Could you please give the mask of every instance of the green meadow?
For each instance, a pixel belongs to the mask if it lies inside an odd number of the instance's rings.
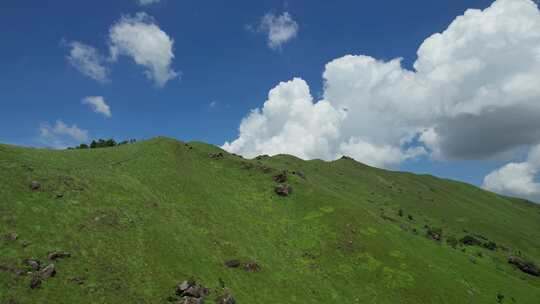
[[[514,255],[532,263],[540,264],[540,205],[491,193],[467,184],[426,175],[387,171],[367,166],[348,158],[327,162],[318,160],[304,161],[288,155],[264,156],[249,160],[225,152],[214,146],[197,142],[186,143],[165,137],[109,148],[78,150],[49,150],[0,145],[0,303],[171,303],[177,283],[193,279],[211,290],[204,303],[211,303],[224,287],[229,289],[238,303],[260,304],[291,303],[540,303],[540,278],[523,272],[508,262],[508,257]],[[43,281],[38,288],[30,288],[32,273],[22,261],[30,258],[38,260],[45,266],[54,262],[56,275]],[[278,196],[274,190],[278,184],[272,177],[287,170],[287,183],[293,190],[289,196]],[[234,260],[259,264],[259,272],[227,267],[225,262]],[[54,251],[68,251],[71,257],[49,261],[47,255]],[[466,236],[473,237],[479,244],[469,245],[460,241]],[[39,189],[30,189],[33,181],[40,183]]]

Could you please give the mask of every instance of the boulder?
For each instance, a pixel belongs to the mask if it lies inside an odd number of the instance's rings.
[[[182,295],[185,296],[191,297],[200,298],[207,296],[209,294],[209,290],[200,285],[196,284],[192,286],[191,286],[187,289],[184,291]]]
[[[224,158],[224,154],[221,152],[217,152],[219,153],[210,153],[209,156],[210,158],[215,159],[220,159]]]
[[[260,265],[256,262],[246,262],[243,267],[245,271],[250,272],[260,272],[262,269]]]
[[[219,304],[235,304],[236,302],[234,298],[228,289],[224,289],[224,294],[220,296],[216,299],[216,303]]]
[[[32,181],[30,184],[30,186],[31,190],[36,191],[40,190],[41,188],[41,184],[37,181]]]
[[[56,274],[55,264],[49,264],[48,266],[42,269],[39,273],[40,278],[43,279],[47,279],[55,276]]]
[[[42,282],[41,278],[38,276],[33,276],[30,282],[30,287],[31,289],[35,289],[40,287]]]
[[[23,264],[30,267],[32,271],[39,271],[41,267],[41,262],[40,264],[39,260],[31,259],[25,259],[24,261],[23,259]]]
[[[4,235],[4,240],[7,241],[16,241],[18,238],[18,234],[14,232],[10,232],[12,233],[6,233],[8,234]]]
[[[273,180],[276,182],[281,184],[286,182],[287,180],[287,173],[286,171],[282,171],[282,172],[278,174],[273,176]]]
[[[292,194],[292,187],[288,185],[281,184],[275,188],[276,195],[277,194],[280,196],[288,196]]]
[[[63,251],[56,251],[48,254],[48,259],[52,261],[55,260],[60,259],[67,258],[71,257],[71,253]]]

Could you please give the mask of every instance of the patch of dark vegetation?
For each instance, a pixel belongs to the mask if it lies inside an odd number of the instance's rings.
[[[341,158],[342,160],[355,161],[353,158],[345,155],[344,154]]]
[[[456,237],[451,236],[447,238],[446,241],[448,245],[455,249],[458,246],[459,242]]]
[[[498,247],[496,243],[492,241],[487,241],[489,242],[485,242],[481,245],[484,247],[489,250],[495,251]]]
[[[381,212],[380,217],[384,220],[393,222],[397,222],[398,221],[394,218],[387,215],[383,212]]]
[[[231,268],[237,268],[241,266],[242,264],[243,263],[239,260],[233,259],[234,260],[229,260],[224,263],[226,267]]]
[[[268,159],[271,157],[268,155],[260,155],[255,158],[255,159],[259,161],[266,159]]]
[[[404,213],[402,209],[399,209],[398,214],[400,217],[403,217]]]
[[[498,245],[494,242],[487,239],[487,238],[477,234],[473,234],[475,235],[467,235],[460,239],[460,243],[467,246],[480,246],[493,251],[497,249]],[[482,240],[481,240],[476,237],[481,237]]]
[[[409,221],[414,221],[414,219],[412,215],[410,213],[407,217]]]
[[[520,270],[525,273],[534,276],[540,276],[540,270],[536,265],[536,264],[530,261],[527,261],[522,258],[517,256],[512,255],[508,257],[508,263],[513,265]]]
[[[478,246],[482,244],[482,242],[473,236],[471,235],[467,235],[460,239],[460,243],[467,246]]]

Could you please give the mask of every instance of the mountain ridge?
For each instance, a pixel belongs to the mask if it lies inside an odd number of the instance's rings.
[[[0,145],[0,234],[17,234],[16,241],[4,240],[0,249],[0,264],[13,269],[25,269],[22,260],[33,258],[45,263],[49,252],[63,250],[71,253],[71,257],[55,262],[57,274],[34,289],[29,288],[30,275],[15,276],[11,271],[0,271],[0,303],[15,300],[21,303],[165,303],[173,297],[176,283],[193,278],[210,289],[209,302],[226,286],[239,303],[318,303],[325,302],[370,303],[494,303],[502,296],[504,303],[536,303],[540,296],[540,280],[508,263],[508,256],[520,254],[527,261],[540,262],[540,206],[520,199],[504,197],[465,183],[425,175],[381,170],[346,158],[330,162],[318,160],[306,161],[287,155],[246,159],[228,153],[218,147],[198,142],[183,142],[163,137],[117,147],[85,150],[49,150]],[[286,184],[292,187],[292,194],[283,197],[276,194],[274,176],[284,171],[288,172]],[[229,260],[258,263],[261,272],[250,272],[225,266]],[[477,239],[480,244],[471,246],[461,242],[467,235]],[[39,191],[29,188],[33,180],[40,184]],[[490,241],[498,245],[494,251],[485,247]],[[427,281],[437,282],[437,286],[426,286]],[[83,284],[73,284],[75,278],[83,280]]]

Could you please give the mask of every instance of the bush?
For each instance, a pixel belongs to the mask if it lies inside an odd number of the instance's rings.
[[[452,248],[456,248],[459,243],[457,239],[455,237],[451,236],[449,237],[448,237],[446,241],[448,245],[452,247]]]
[[[497,244],[495,242],[491,241],[487,242],[486,242],[482,245],[486,248],[490,250],[496,250],[497,248]]]
[[[481,245],[481,242],[477,239],[474,237],[470,235],[465,235],[460,241],[462,244],[470,246],[479,245]]]

